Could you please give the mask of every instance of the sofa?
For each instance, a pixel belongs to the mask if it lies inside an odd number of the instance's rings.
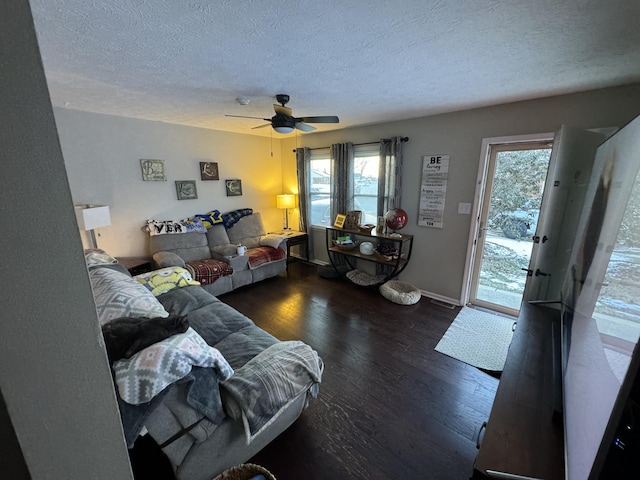
[[[149,245],[151,255],[157,268],[178,266],[189,270],[193,278],[201,283],[203,288],[213,295],[220,295],[240,287],[254,283],[277,275],[287,269],[286,236],[266,233],[260,213],[247,208],[220,215],[216,211],[189,219],[190,225],[184,221],[174,223],[172,228],[166,229],[167,222],[157,222],[149,221],[147,229],[151,234]],[[238,246],[246,247],[243,255],[238,255]],[[204,228],[198,227],[199,222]],[[152,234],[159,231],[164,233]]]
[[[323,369],[322,360],[310,346],[299,341],[281,341],[258,327],[249,319],[208,292],[183,267],[168,267],[133,277],[114,258],[100,250],[86,250],[85,255],[96,308],[112,370],[127,447],[132,448],[140,435],[150,435],[166,455],[178,480],[210,480],[226,469],[247,461],[293,423],[307,406],[309,398],[317,395]]]

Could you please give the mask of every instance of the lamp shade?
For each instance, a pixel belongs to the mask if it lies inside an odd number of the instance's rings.
[[[85,205],[76,207],[76,215],[79,225],[82,230],[89,231],[101,227],[107,226],[111,224],[109,208],[108,206],[94,205]]]
[[[276,196],[277,204],[277,208],[282,209],[295,208],[295,194],[281,194]]]

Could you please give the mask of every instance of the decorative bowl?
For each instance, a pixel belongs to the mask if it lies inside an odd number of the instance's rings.
[[[375,229],[375,225],[371,224],[365,224],[363,225],[359,225],[358,229],[361,233],[365,233],[370,234],[373,229],[374,227]]]
[[[341,250],[348,251],[358,247],[358,242],[342,243],[338,242],[335,240],[333,240],[333,245],[339,249]]]

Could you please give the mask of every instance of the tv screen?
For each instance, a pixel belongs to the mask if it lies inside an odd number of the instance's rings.
[[[567,274],[562,288],[563,308],[563,401],[564,415],[566,479],[573,480],[599,478],[607,454],[614,443],[615,432],[626,397],[620,393],[629,391],[628,383],[634,380],[629,368],[640,336],[640,204],[640,116],[601,145],[598,149]]]

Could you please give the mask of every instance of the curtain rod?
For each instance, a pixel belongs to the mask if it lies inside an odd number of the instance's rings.
[[[362,143],[354,144],[354,146],[373,145],[381,143],[379,142],[368,142],[366,143]],[[407,142],[409,141],[409,137],[401,137],[401,141],[403,142]],[[309,150],[314,150],[328,148],[330,147],[316,147],[314,148],[309,148]],[[291,150],[295,153],[298,150],[296,149]]]

